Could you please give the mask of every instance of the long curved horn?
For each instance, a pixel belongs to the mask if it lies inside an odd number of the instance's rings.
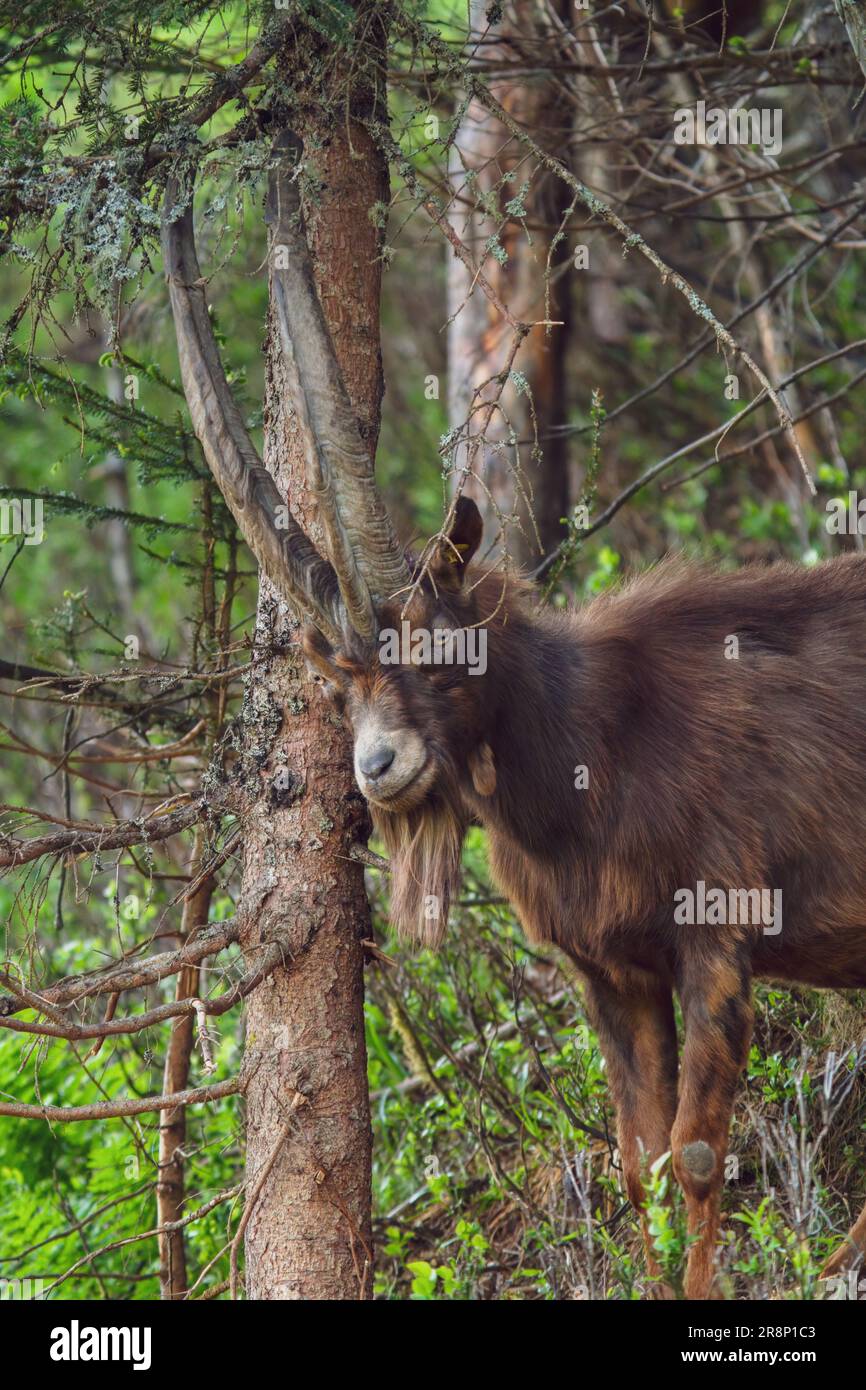
[[[266,219],[270,229],[271,282],[274,308],[294,405],[303,438],[308,484],[318,497],[320,515],[346,607],[357,630],[366,637],[375,632],[374,604],[401,591],[411,580],[408,564],[376,485],[373,462],[362,437],[347,392],[317,293],[303,221],[295,169],[301,154],[301,144],[291,132],[282,132],[274,142]]]
[[[196,252],[193,227],[192,189],[186,207],[180,211],[178,179],[171,177],[166,186],[162,238],[164,259],[177,340],[182,382],[194,430],[214,478],[254,556],[277,588],[333,641],[340,641],[345,615],[334,568],[319,553],[290,512],[273,479],[261,463],[228,384],[212,328]]]

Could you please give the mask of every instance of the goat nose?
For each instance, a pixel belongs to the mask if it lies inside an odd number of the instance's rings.
[[[359,760],[359,767],[364,776],[372,780],[378,779],[393,763],[395,756],[395,750],[387,746],[381,746]]]

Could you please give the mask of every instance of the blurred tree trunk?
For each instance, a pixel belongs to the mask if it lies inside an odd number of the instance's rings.
[[[185,1229],[164,1230],[185,1216],[186,1178],[185,1168],[186,1110],[183,1106],[160,1113],[157,1224],[163,1229],[159,1239],[161,1299],[180,1300],[188,1292]],[[217,606],[213,520],[214,485],[208,481],[202,487],[205,553],[201,587],[202,600],[201,629],[209,654],[216,657],[218,666],[224,666],[230,634],[231,608],[235,588],[236,546],[230,543],[226,580],[221,605]],[[197,826],[189,864],[180,861],[177,868],[189,870],[190,885],[184,898],[177,946],[181,946],[207,924],[216,881],[206,867],[208,848],[205,826]],[[189,1086],[197,1018],[189,1013],[173,1021],[164,1062],[163,1089],[165,1094],[180,1092]],[[212,685],[206,695],[210,729],[208,747],[210,757],[214,740],[224,721],[224,693]],[[197,965],[184,968],[176,978],[176,1000],[195,998],[200,994],[201,967]],[[194,667],[199,665],[198,642],[193,654]]]
[[[564,320],[560,328],[535,328],[522,345],[516,365],[529,384],[529,394],[509,380],[474,465],[480,480],[470,479],[465,488],[482,509],[488,543],[501,531],[494,554],[505,548],[517,566],[531,566],[562,537],[561,520],[569,506],[567,446],[563,435],[547,433],[566,419],[565,359],[568,330],[568,272],[555,274],[569,254],[566,240],[553,249],[549,309],[545,302],[545,274],[554,233],[567,205],[565,184],[537,170],[523,200],[530,233],[504,209],[518,195],[530,169],[505,127],[473,101],[468,107],[450,153],[451,186],[457,200],[451,218],[456,231],[515,318],[522,321]],[[450,428],[461,428],[471,409],[497,389],[488,383],[503,369],[512,330],[479,288],[471,292],[471,273],[456,257],[448,256],[448,407]],[[519,122],[535,134],[556,124],[557,94],[554,82],[544,74],[519,75],[490,81],[499,103]],[[529,0],[509,0],[497,29],[504,57],[514,58],[524,44],[537,62],[539,42],[551,32],[538,26],[539,8]],[[471,0],[471,29],[476,35],[487,27],[488,0]],[[484,253],[492,237],[497,239],[505,259]],[[534,450],[533,405],[540,439],[540,454]],[[495,62],[496,50],[488,41],[483,51],[488,62]],[[455,457],[458,471],[467,456],[464,443]],[[555,0],[552,8],[567,15],[569,6],[562,0]],[[481,422],[476,410],[472,433]],[[514,177],[499,186],[506,173]]]
[[[261,579],[255,651],[262,660],[249,680],[243,715],[242,777],[250,800],[245,817],[243,893],[240,906],[246,951],[274,938],[284,943],[287,963],[252,993],[247,1014],[247,1201],[253,1208],[245,1234],[247,1299],[369,1299],[372,1290],[371,1145],[363,1007],[364,945],[372,933],[362,869],[348,857],[349,846],[368,835],[366,808],[353,784],[349,736],[316,686],[309,683],[296,646],[298,625],[269,583]],[[372,454],[377,446],[382,388],[379,323],[381,231],[370,210],[388,197],[388,168],[355,116],[384,105],[355,69],[348,99],[345,68],[339,98],[342,120],[313,109],[301,134],[316,191],[305,211],[318,288],[348,390]],[[278,334],[271,323],[266,343],[265,462],[315,542],[323,545],[312,498],[305,495],[303,456],[284,376]],[[286,54],[286,82],[304,68],[303,42]],[[276,1159],[259,1192],[255,1181],[275,1153]],[[373,19],[365,37],[368,45],[379,28]]]
[[[184,1216],[185,1187],[184,1148],[186,1137],[186,1108],[182,1106],[160,1112],[159,1151],[159,1171],[157,1185],[157,1214],[159,1227],[178,1221]],[[164,1064],[163,1092],[170,1095],[188,1088],[195,1027],[195,1016],[188,1014],[173,1021]],[[182,1228],[159,1235],[160,1275],[160,1297],[166,1300],[182,1299],[188,1289],[184,1233]],[[207,922],[213,890],[213,878],[207,877],[184,903],[178,947]],[[181,971],[177,978],[175,999],[195,998],[199,993],[200,967],[192,966]],[[196,879],[204,854],[204,832],[200,826],[196,833],[190,868],[191,879]]]
[[[129,633],[136,632],[134,603],[135,589],[132,537],[129,528],[122,519],[116,518],[105,522],[109,559],[109,569],[118,609]],[[130,511],[130,492],[125,460],[115,449],[109,449],[100,472],[104,482],[105,501],[108,506],[123,511]],[[123,378],[120,370],[113,366],[109,369],[107,393],[112,400],[119,403],[123,402]],[[150,647],[149,630],[143,645]]]

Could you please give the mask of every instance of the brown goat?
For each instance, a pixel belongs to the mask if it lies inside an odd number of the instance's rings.
[[[722,574],[671,561],[579,610],[563,613],[535,607],[531,586],[467,569],[482,536],[475,504],[461,499],[452,531],[404,614],[398,602],[380,607],[378,643],[351,636],[335,651],[314,628],[304,637],[308,659],[349,714],[355,737],[355,773],[392,859],[392,915],[400,929],[431,945],[441,938],[458,879],[463,835],[473,820],[486,827],[492,876],[512,902],[529,939],[564,949],[582,972],[588,1009],[605,1055],[618,1114],[619,1145],[628,1195],[642,1209],[645,1166],[669,1150],[687,1205],[690,1231],[699,1237],[690,1252],[685,1292],[692,1298],[713,1297],[720,1196],[733,1098],[751,1042],[753,976],[831,988],[866,987],[866,790],[866,557],[843,557],[809,569],[783,564]],[[437,631],[487,634],[487,670],[431,658],[422,638]],[[866,1253],[866,1211],[824,1272],[837,1274]],[[400,661],[383,660],[382,633],[392,629],[412,638]],[[679,995],[686,1033],[679,1062],[672,997]]]
[[[723,575],[672,563],[573,614],[536,610],[531,588],[493,573],[466,577],[483,530],[477,507],[461,498],[452,531],[416,584],[376,486],[372,451],[351,406],[318,296],[299,203],[299,142],[282,130],[274,140],[268,199],[271,303],[323,543],[318,549],[291,512],[260,459],[231,393],[216,343],[194,242],[192,200],[173,177],[166,186],[163,244],[184,392],[206,461],[247,543],[282,595],[315,624],[305,635],[308,658],[347,709],[355,735],[355,771],[393,862],[391,912],[399,928],[433,944],[441,938],[458,877],[463,833],[472,819],[487,828],[491,868],[532,940],[557,943],[579,966],[614,1088],[626,1187],[641,1209],[644,1165],[670,1149],[697,1240],[690,1253],[686,1292],[697,1298],[711,1295],[724,1155],[734,1092],[748,1050],[753,976],[834,988],[866,986],[866,875],[859,864],[866,833],[866,756],[866,558],[844,557],[808,571],[784,565]],[[839,1273],[866,1253],[866,1212],[824,1272]],[[448,641],[483,634],[484,664],[449,660]],[[676,989],[685,1021],[685,1044],[679,1065],[672,1001]],[[409,652],[386,655],[381,638],[405,632]],[[447,639],[441,653],[428,640],[437,631]]]

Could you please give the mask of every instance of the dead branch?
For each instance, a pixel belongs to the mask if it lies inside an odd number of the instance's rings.
[[[55,1023],[35,1023],[6,1016],[0,1018],[0,1029],[49,1037],[61,1037],[71,1041],[136,1033],[170,1019],[196,1013],[196,1005],[203,1005],[208,1016],[221,1016],[244,998],[278,966],[285,963],[285,951],[281,945],[273,943],[264,949],[262,960],[221,996],[205,1000],[183,999],[155,1007],[143,1013],[120,1019],[104,1019],[98,1023],[78,1025],[67,1021]],[[18,984],[7,977],[5,983],[11,993],[18,994]],[[30,1007],[44,1011],[41,1002],[22,1002],[19,1007]],[[31,996],[36,1001],[40,996]]]
[[[208,956],[215,955],[237,940],[240,933],[240,924],[236,918],[207,927],[177,950],[156,955],[139,962],[127,961],[80,976],[61,981],[35,996],[39,1002],[31,1004],[0,997],[0,1017],[5,1017],[24,1007],[35,1007],[44,1010],[46,1005],[64,1008],[88,998],[118,994],[128,990],[147,987],[181,971],[184,967],[198,964]]]
[[[130,1116],[181,1106],[206,1103],[236,1094],[241,1090],[240,1078],[233,1079],[169,1095],[141,1097],[72,1107],[45,1106],[0,1101],[0,1115],[22,1118],[44,1119],[53,1122],[64,1123]]]
[[[0,832],[0,867],[16,867],[47,855],[74,854],[86,854],[165,840],[195,824],[205,814],[205,803],[199,799],[161,816],[145,817],[139,820],[122,822],[99,831],[87,832],[71,831],[19,840]]]

